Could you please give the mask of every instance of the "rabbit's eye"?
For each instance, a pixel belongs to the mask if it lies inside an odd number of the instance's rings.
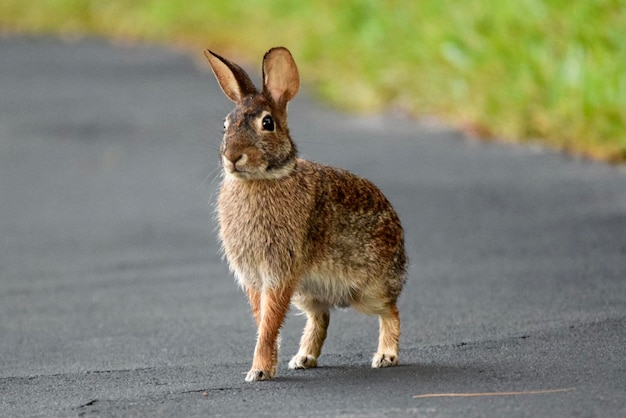
[[[270,115],[266,115],[262,120],[262,126],[263,130],[273,132],[275,129],[275,127],[273,119]]]

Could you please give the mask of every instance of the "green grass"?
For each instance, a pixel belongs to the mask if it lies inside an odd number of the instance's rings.
[[[122,0],[97,1],[93,0],[3,0],[0,4],[0,25],[5,31],[72,35],[93,34],[115,38],[177,44],[200,50],[208,46],[229,56],[259,64],[262,53],[270,47],[281,44],[291,49],[300,67],[302,75],[322,97],[345,109],[367,112],[393,108],[419,116],[434,116],[480,136],[509,141],[534,141],[575,154],[615,162],[626,162],[626,0],[468,0],[463,2],[448,0],[423,0],[419,2],[362,0],[242,0],[238,1]]]

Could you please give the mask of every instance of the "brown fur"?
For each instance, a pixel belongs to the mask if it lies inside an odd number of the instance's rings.
[[[245,380],[264,380],[275,376],[278,356],[278,335],[290,302],[307,314],[307,321],[298,353],[288,365],[292,368],[315,367],[325,338],[331,308],[352,306],[361,312],[380,315],[380,334],[378,350],[372,362],[372,368],[397,365],[400,322],[396,302],[405,280],[407,259],[405,254],[403,231],[398,217],[388,201],[375,185],[346,171],[297,158],[297,151],[288,133],[286,106],[298,90],[297,70],[290,53],[285,48],[273,48],[264,57],[264,86],[262,92],[252,91],[250,78],[235,64],[208,51],[206,55],[225,94],[236,103],[236,109],[226,118],[226,129],[221,149],[225,173],[217,204],[221,238],[229,266],[248,295],[259,332],[252,367]],[[264,129],[263,120],[269,116],[275,130]]]

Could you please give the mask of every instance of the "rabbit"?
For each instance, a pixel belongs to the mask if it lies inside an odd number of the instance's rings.
[[[406,279],[407,257],[404,246],[404,233],[398,216],[387,199],[374,184],[347,171],[298,158],[297,147],[291,139],[287,123],[287,104],[299,91],[299,73],[291,53],[285,47],[274,47],[264,55],[262,66],[263,88],[259,92],[245,71],[238,65],[209,50],[203,51],[224,94],[235,103],[235,108],[225,119],[223,140],[220,147],[223,175],[216,206],[222,250],[236,279],[247,295],[258,330],[252,365],[245,381],[271,380],[277,373],[279,332],[291,302],[303,312],[307,319],[298,351],[288,364],[291,369],[315,368],[326,337],[331,308],[350,306],[363,313],[379,316],[379,343],[371,364],[375,368],[398,365],[400,322],[397,301]]]

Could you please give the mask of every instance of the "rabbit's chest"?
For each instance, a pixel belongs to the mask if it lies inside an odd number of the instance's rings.
[[[258,286],[265,282],[281,279],[292,274],[295,266],[298,262],[303,244],[303,236],[302,215],[295,204],[287,202],[267,193],[250,195],[237,190],[221,190],[218,206],[218,213],[220,228],[220,236],[229,264],[242,284]]]

